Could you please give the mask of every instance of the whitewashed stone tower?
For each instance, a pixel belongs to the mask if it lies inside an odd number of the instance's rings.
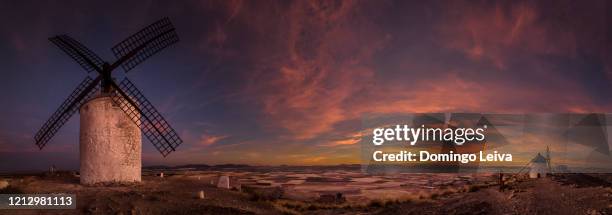
[[[80,108],[80,183],[85,184],[110,183],[141,182],[141,151],[142,149],[141,132],[139,128],[112,100],[109,96],[100,96],[90,100]]]

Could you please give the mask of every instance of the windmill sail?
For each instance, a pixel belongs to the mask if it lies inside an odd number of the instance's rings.
[[[124,69],[126,73],[153,55],[167,47],[179,41],[179,40],[174,27],[168,18],[164,18],[148,26],[114,46],[112,50],[118,60],[112,67],[118,66],[115,64],[120,64]]]
[[[70,37],[66,35],[60,35],[48,39],[61,49],[72,58],[88,72],[97,71],[101,71],[104,61],[92,51],[77,41]]]
[[[113,101],[129,116],[136,125],[138,125],[144,134],[164,157],[174,150],[183,142],[176,132],[155,108],[133,84],[126,77],[118,86],[113,82],[115,90],[112,96]]]
[[[127,72],[153,55],[167,47],[179,41],[174,27],[168,18],[164,18],[139,31],[113,47],[112,50],[118,59],[113,63],[109,65],[93,52],[82,44],[67,35],[60,35],[48,39],[72,58],[88,72],[97,71],[98,77],[94,80],[88,77],[81,83],[63,103],[60,107],[42,127],[35,136],[36,145],[42,149],[53,136],[69,119],[83,103],[92,98],[95,92],[101,92],[100,96],[111,96],[112,100],[134,121],[146,136],[163,156],[167,156],[170,152],[175,151],[182,141],[175,131],[161,115],[130,81],[126,79],[117,85],[112,76],[113,70],[120,66]]]
[[[99,86],[98,85],[100,78],[93,80],[87,76],[77,87],[70,95],[61,105],[51,117],[51,118],[47,120],[40,130],[36,133],[35,138],[36,144],[41,150],[46,144],[55,134],[70,118],[78,109],[83,103],[91,98],[98,91],[94,89]]]

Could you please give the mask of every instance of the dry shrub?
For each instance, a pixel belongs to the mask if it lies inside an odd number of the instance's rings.
[[[2,189],[0,189],[0,194],[24,194],[24,191],[19,188],[10,185]]]
[[[367,206],[370,207],[379,208],[384,206],[385,204],[382,200],[376,199],[372,200],[371,200]]]
[[[261,187],[247,186],[243,186],[242,189],[244,192],[250,195],[251,200],[256,201],[266,201],[277,200],[283,197],[283,189],[279,187]]]
[[[470,185],[468,189],[468,192],[475,192],[479,190],[480,188],[480,186],[476,185]]]

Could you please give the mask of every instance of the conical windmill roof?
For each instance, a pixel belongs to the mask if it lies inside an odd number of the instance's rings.
[[[539,153],[532,159],[532,163],[545,163],[547,162],[545,157],[543,156]]]

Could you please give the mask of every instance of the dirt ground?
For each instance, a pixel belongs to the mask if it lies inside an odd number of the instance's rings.
[[[496,184],[479,187],[473,187],[468,190],[458,190],[416,199],[386,200],[358,203],[342,203],[338,205],[330,205],[307,202],[298,202],[281,199],[256,199],[252,194],[237,190],[220,189],[211,184],[211,178],[178,177],[165,177],[145,176],[141,184],[98,186],[83,186],[78,183],[78,178],[68,174],[54,176],[20,176],[10,178],[11,189],[6,191],[29,193],[74,193],[77,197],[77,210],[0,210],[0,214],[213,214],[556,214],[612,214],[612,187],[608,181],[609,176],[597,177],[580,174],[573,174],[536,179],[525,179],[506,183],[502,192]],[[196,196],[200,190],[204,191],[206,199],[200,199]]]
[[[66,176],[43,177],[30,176],[11,180],[11,186],[26,193],[74,193],[77,197],[77,210],[16,210],[4,211],[0,210],[0,214],[280,214],[269,204],[263,204],[250,200],[248,195],[241,192],[217,188],[204,180],[197,180],[171,177],[161,178],[152,176],[143,178],[144,183],[128,185],[90,186],[83,186],[78,183],[78,178]],[[199,190],[205,191],[205,199],[197,199]]]
[[[612,214],[612,188],[609,183],[584,174],[569,174],[571,175],[544,178],[533,180],[526,180],[510,184],[501,192],[498,185],[473,192],[452,194],[436,200],[419,203],[409,203],[393,205],[382,210],[377,214],[553,214],[557,215],[566,214]]]

